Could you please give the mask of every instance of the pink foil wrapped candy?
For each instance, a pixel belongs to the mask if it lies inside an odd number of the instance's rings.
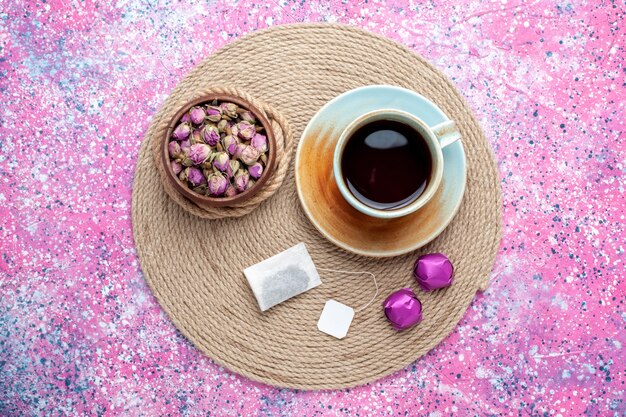
[[[446,256],[440,253],[433,253],[421,256],[417,260],[414,267],[414,276],[424,291],[431,291],[447,287],[451,285],[453,280],[453,275],[454,269],[452,264]]]
[[[422,304],[410,288],[404,288],[394,292],[387,297],[383,304],[384,312],[388,320],[391,324],[393,328],[399,331],[404,330],[418,323],[422,320]]]

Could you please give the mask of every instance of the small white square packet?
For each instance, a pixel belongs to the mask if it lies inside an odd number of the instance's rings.
[[[343,339],[347,334],[355,314],[355,310],[348,306],[331,299],[326,302],[318,322],[317,326],[320,331],[339,339]]]
[[[262,312],[278,304],[321,284],[321,280],[304,243],[299,244],[250,267],[243,271]]]

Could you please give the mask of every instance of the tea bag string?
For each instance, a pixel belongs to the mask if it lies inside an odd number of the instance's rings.
[[[379,294],[379,287],[375,276],[373,273],[365,271],[349,271],[329,269],[321,268],[316,268],[320,271],[340,273],[352,275],[369,274],[372,278],[376,289],[375,294],[368,303],[359,308],[355,310],[354,309],[355,313],[362,311],[371,305],[375,300]]]

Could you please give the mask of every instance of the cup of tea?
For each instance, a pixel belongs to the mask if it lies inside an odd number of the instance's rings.
[[[435,194],[440,184],[444,168],[442,149],[460,139],[460,133],[454,121],[449,120],[432,127],[414,115],[399,110],[385,109],[367,113],[350,123],[343,131],[336,145],[333,160],[333,172],[338,187],[342,195],[352,207],[369,216],[386,219],[402,217],[414,212],[424,206]]]

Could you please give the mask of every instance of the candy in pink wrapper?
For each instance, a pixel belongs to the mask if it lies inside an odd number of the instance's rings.
[[[386,298],[383,304],[385,315],[395,330],[399,331],[404,330],[418,323],[422,320],[422,307],[421,303],[414,293],[410,288],[404,288],[394,292]]]
[[[450,286],[452,284],[454,268],[449,259],[444,255],[440,253],[432,253],[419,257],[417,260],[414,267],[414,275],[416,280],[425,291],[430,291]]]

